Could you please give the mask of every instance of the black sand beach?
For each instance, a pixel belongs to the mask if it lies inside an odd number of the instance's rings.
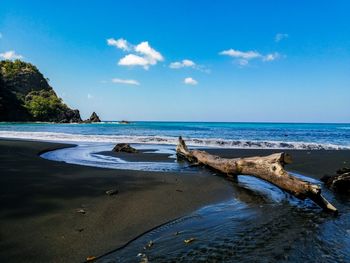
[[[0,191],[1,195],[0,232],[0,257],[2,262],[82,262],[89,256],[98,256],[116,248],[152,228],[184,215],[204,205],[226,199],[231,196],[231,187],[223,178],[211,176],[207,173],[190,174],[143,172],[93,168],[50,161],[40,158],[38,153],[52,149],[63,147],[63,144],[8,140],[0,140],[0,158],[1,162]],[[118,189],[118,194],[111,196],[106,195],[105,191],[114,188]],[[83,209],[86,213],[78,213],[76,209]]]
[[[85,260],[87,256],[98,256],[117,248],[151,228],[189,213],[202,206],[230,198],[232,194],[231,182],[200,168],[198,173],[144,172],[94,168],[44,160],[37,155],[41,152],[67,146],[62,144],[8,140],[0,140],[1,175],[0,180],[1,195],[0,232],[0,257],[5,262],[80,262]],[[339,168],[348,165],[350,161],[350,151],[288,151],[294,158],[294,164],[289,165],[286,169],[317,178],[327,173],[332,174]],[[226,157],[232,157],[270,154],[279,150],[253,150],[209,149],[210,152]],[[130,157],[133,161],[141,160],[162,161],[167,160],[167,155],[139,153],[139,160],[136,154]],[[106,195],[104,191],[116,188],[119,194],[111,196]],[[122,158],[126,154],[104,153]],[[79,208],[86,214],[78,213]]]

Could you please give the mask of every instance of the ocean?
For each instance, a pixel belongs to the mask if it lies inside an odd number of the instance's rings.
[[[0,137],[24,139],[70,142],[92,142],[115,143],[122,142],[148,144],[164,144],[173,145],[177,143],[178,136],[184,137],[189,145],[194,146],[216,147],[227,148],[254,148],[287,149],[307,149],[311,150],[322,149],[330,150],[333,149],[350,149],[350,124],[330,124],[308,123],[230,123],[208,122],[133,122],[130,124],[120,124],[114,121],[90,124],[63,124],[41,123],[0,123]]]

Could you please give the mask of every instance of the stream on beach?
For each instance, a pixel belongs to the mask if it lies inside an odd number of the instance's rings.
[[[105,263],[116,262],[350,262],[350,198],[332,193],[326,188],[322,189],[324,196],[339,209],[340,214],[335,216],[322,212],[319,207],[309,200],[301,201],[266,182],[249,176],[239,176],[237,181],[227,181],[232,187],[232,198],[224,202],[204,207],[190,214],[158,227],[140,236],[126,245],[101,257],[96,261]],[[42,157],[47,159],[85,165],[122,169],[146,170],[155,171],[194,171],[206,168],[190,167],[176,161],[175,157],[171,154],[172,162],[129,162],[115,157],[100,155],[99,152],[111,149],[111,144],[81,144],[76,147],[57,150],[43,154]],[[174,152],[170,146],[160,146],[151,152],[172,154]],[[294,174],[314,183],[321,184],[318,180],[300,175]],[[147,145],[138,145],[138,149],[147,149]]]

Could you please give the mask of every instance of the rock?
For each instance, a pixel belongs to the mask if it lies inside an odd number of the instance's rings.
[[[109,190],[108,191],[107,189],[106,194],[110,196],[118,194],[118,190],[116,189],[111,189]]]
[[[94,261],[96,258],[97,260],[96,256],[88,256],[86,259],[87,262]]]
[[[117,123],[121,124],[130,124],[130,122],[125,120],[122,120]]]
[[[76,212],[82,214],[86,214],[86,210],[82,208],[78,208],[80,209],[76,209]]]
[[[184,243],[187,244],[191,243],[197,239],[195,238],[191,237],[193,238],[191,238],[184,240]]]
[[[98,115],[94,112],[93,112],[90,117],[90,118],[84,121],[84,123],[94,123],[101,122],[101,121]]]
[[[338,170],[337,171],[336,173],[339,174],[350,173],[350,168],[346,167],[344,167]]]
[[[129,145],[130,144],[124,143],[118,143],[113,149],[112,151],[117,152],[135,153],[138,153],[138,150],[137,150]]]
[[[144,248],[144,249],[148,249],[153,248],[151,247],[155,244],[154,243],[152,240],[150,241],[149,242]]]
[[[82,121],[78,110],[74,110],[68,107],[57,95],[54,90],[49,84],[49,79],[44,77],[42,73],[32,64],[18,60],[13,61],[7,60],[2,60],[0,63],[0,121],[40,121],[45,122],[68,123],[76,122],[78,123]]]
[[[350,193],[350,169],[348,168],[341,168],[335,173],[337,174],[332,176],[326,175],[321,178],[321,179],[325,184],[326,186],[336,192],[343,193]]]
[[[57,117],[58,121],[56,122],[63,123],[81,123],[82,121],[81,117],[80,116],[79,110],[74,110],[70,109],[64,112],[61,112]]]
[[[136,256],[140,258],[140,263],[149,263],[149,261],[146,254],[142,253],[140,253]]]

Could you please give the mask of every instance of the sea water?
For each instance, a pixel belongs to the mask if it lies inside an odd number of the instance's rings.
[[[133,122],[129,124],[121,124],[112,121],[92,124],[63,124],[41,123],[0,123],[0,137],[54,141],[77,142],[98,142],[113,143],[124,142],[133,143],[168,144],[173,145],[177,143],[178,136],[183,136],[186,140],[188,145],[197,146],[231,148],[259,148],[282,149],[350,149],[350,124],[286,123],[230,123],[208,122]]]

